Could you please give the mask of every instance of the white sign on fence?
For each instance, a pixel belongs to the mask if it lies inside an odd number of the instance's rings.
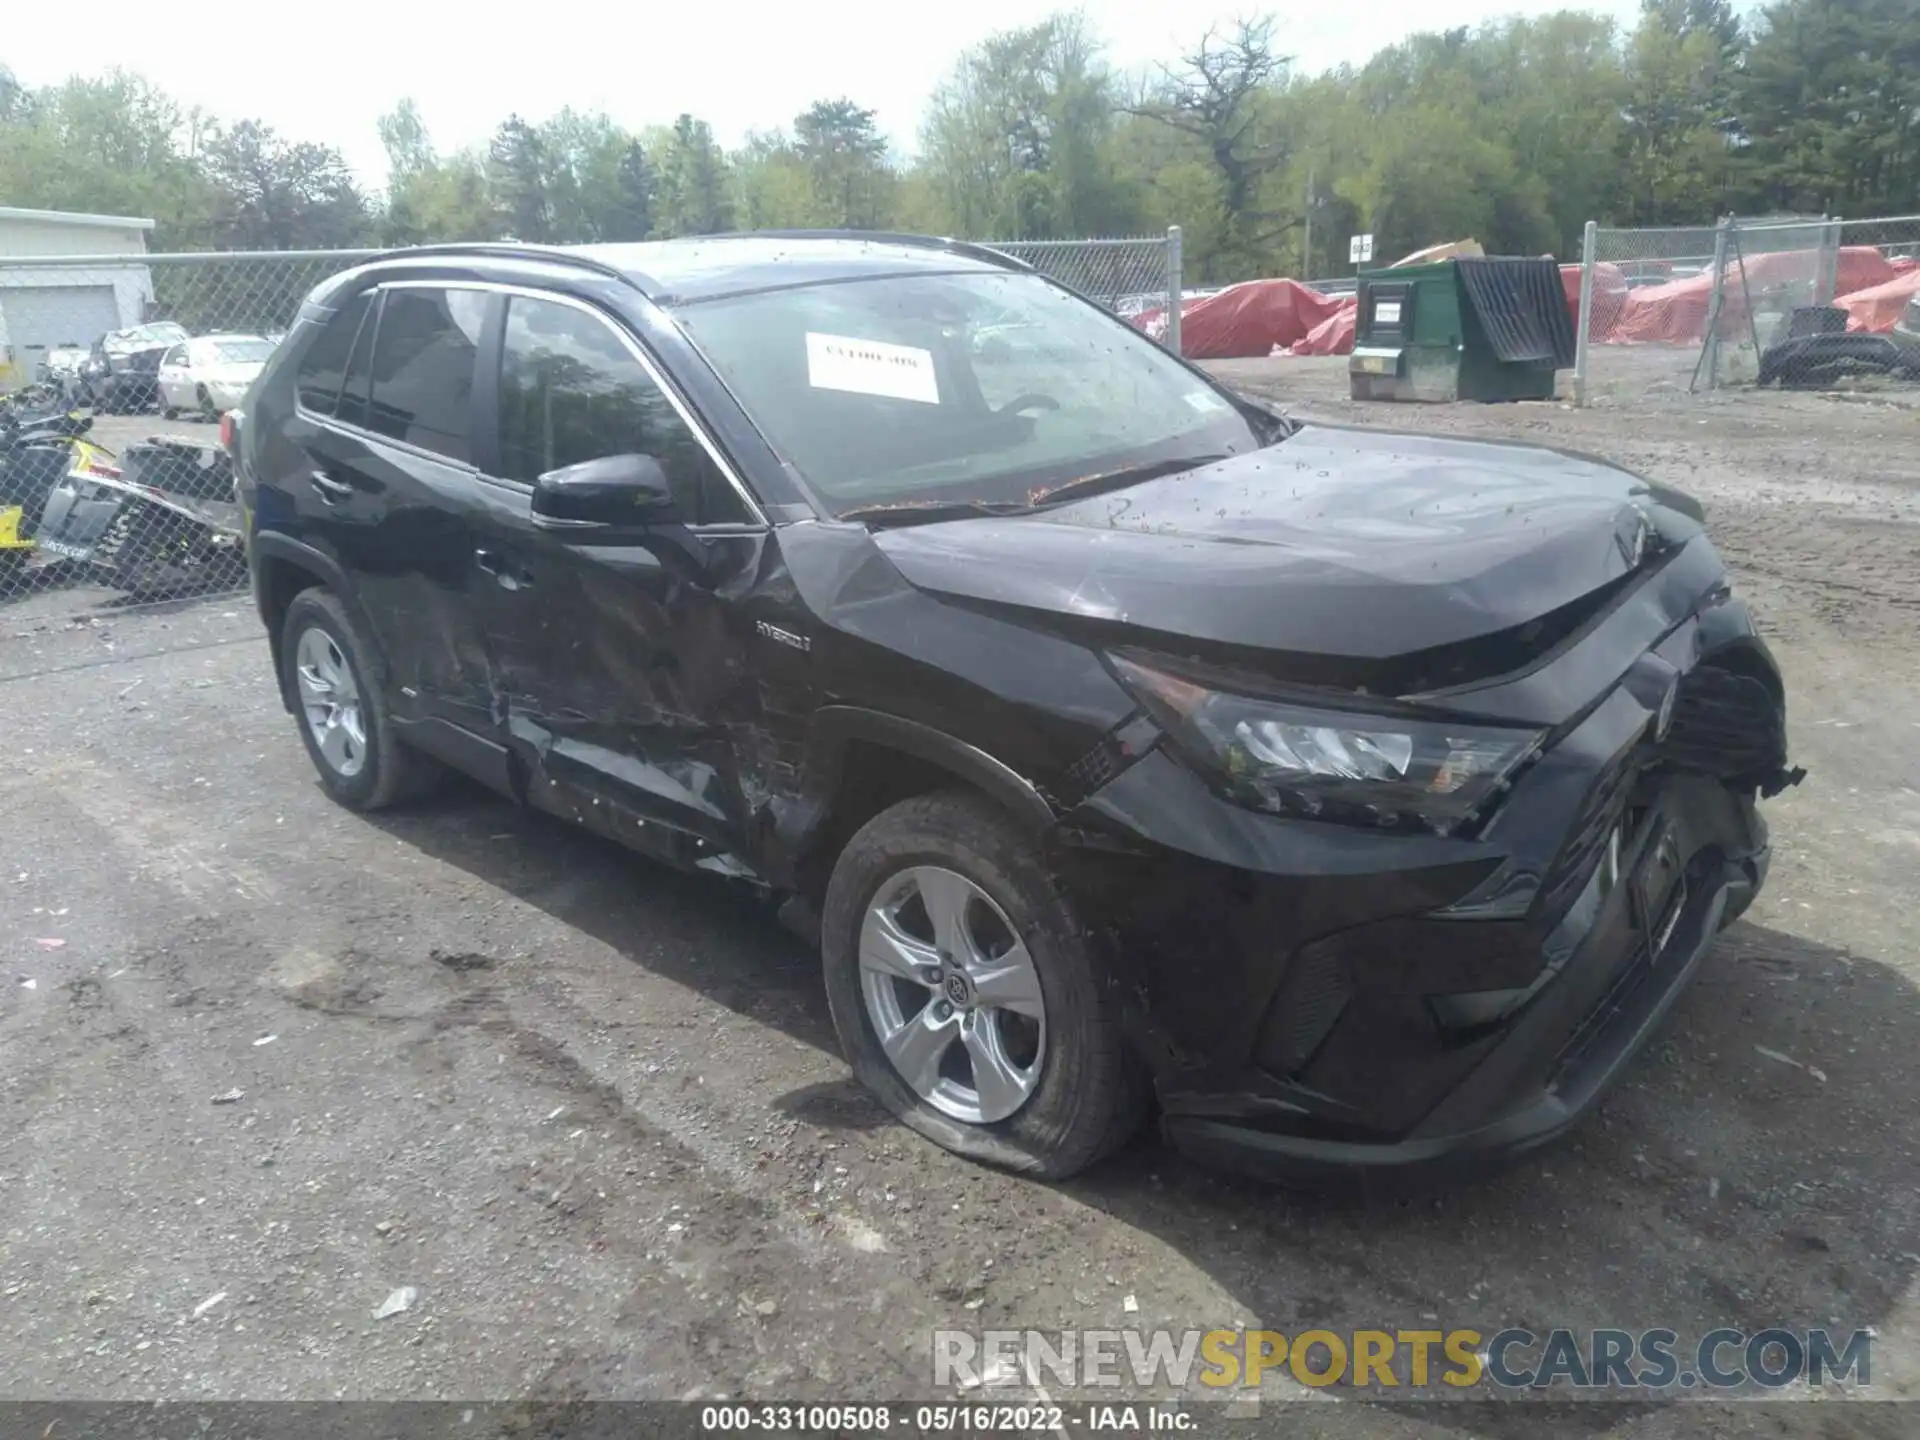
[[[1369,261],[1373,258],[1373,236],[1371,232],[1350,237],[1349,257],[1350,263],[1357,264]]]

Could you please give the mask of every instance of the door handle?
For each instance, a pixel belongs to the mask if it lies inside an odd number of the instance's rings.
[[[314,469],[309,474],[309,481],[322,501],[330,505],[350,497],[354,492],[354,488],[351,484],[337,479],[322,470]]]
[[[530,572],[507,555],[495,550],[481,548],[474,551],[476,569],[493,576],[500,586],[509,590],[517,590],[530,587],[534,581]]]

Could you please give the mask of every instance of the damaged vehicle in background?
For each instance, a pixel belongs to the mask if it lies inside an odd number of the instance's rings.
[[[110,332],[95,340],[88,357],[79,368],[80,400],[108,413],[137,413],[157,403],[159,398],[158,373],[162,358],[176,345],[189,340],[188,332],[176,322],[159,321]]]
[[[419,793],[442,764],[655,857],[754,884],[818,941],[836,1029],[855,1074],[906,1124],[963,1155],[1048,1177],[1072,1174],[1122,1143],[1149,1110],[1184,1152],[1282,1177],[1472,1165],[1522,1154],[1569,1128],[1615,1078],[1767,875],[1769,836],[1755,802],[1788,784],[1782,679],[1687,497],[1601,462],[1539,448],[1297,424],[1245,399],[1054,282],[991,250],[919,238],[762,235],[579,249],[437,246],[377,259],[316,289],[231,427],[254,586],[284,699],[326,791],[359,810]]]

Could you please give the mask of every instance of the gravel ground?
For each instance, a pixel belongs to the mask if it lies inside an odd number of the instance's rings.
[[[1052,1188],[966,1166],[887,1122],[849,1083],[831,1035],[814,959],[732,889],[669,873],[466,788],[418,809],[363,820],[326,803],[273,692],[255,617],[235,599],[122,612],[107,595],[49,591],[0,612],[0,724],[12,763],[0,775],[0,1354],[0,1398],[774,1397],[861,1400],[929,1394],[932,1329],[1110,1327],[1627,1326],[1875,1326],[1875,1391],[1908,1396],[1920,1375],[1920,1166],[1911,1099],[1920,1089],[1915,903],[1920,894],[1920,411],[1875,398],[1611,396],[1604,407],[1356,407],[1345,400],[1343,362],[1245,361],[1220,370],[1314,418],[1540,441],[1600,453],[1694,492],[1786,667],[1802,786],[1770,806],[1779,853],[1769,891],[1721,941],[1665,1029],[1591,1125],[1523,1170],[1442,1195],[1367,1203],[1288,1195],[1194,1171],[1146,1140],[1088,1177]],[[1548,1427],[1505,1407],[1280,1406],[1293,1434],[1909,1434],[1891,1406],[1589,1407]],[[401,1286],[416,1292],[404,1313],[372,1315]]]

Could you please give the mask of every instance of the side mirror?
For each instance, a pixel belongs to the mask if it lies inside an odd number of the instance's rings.
[[[542,474],[536,481],[530,507],[535,523],[558,529],[586,528],[627,530],[673,522],[678,518],[665,471],[654,457],[638,454],[621,454],[591,460]]]

